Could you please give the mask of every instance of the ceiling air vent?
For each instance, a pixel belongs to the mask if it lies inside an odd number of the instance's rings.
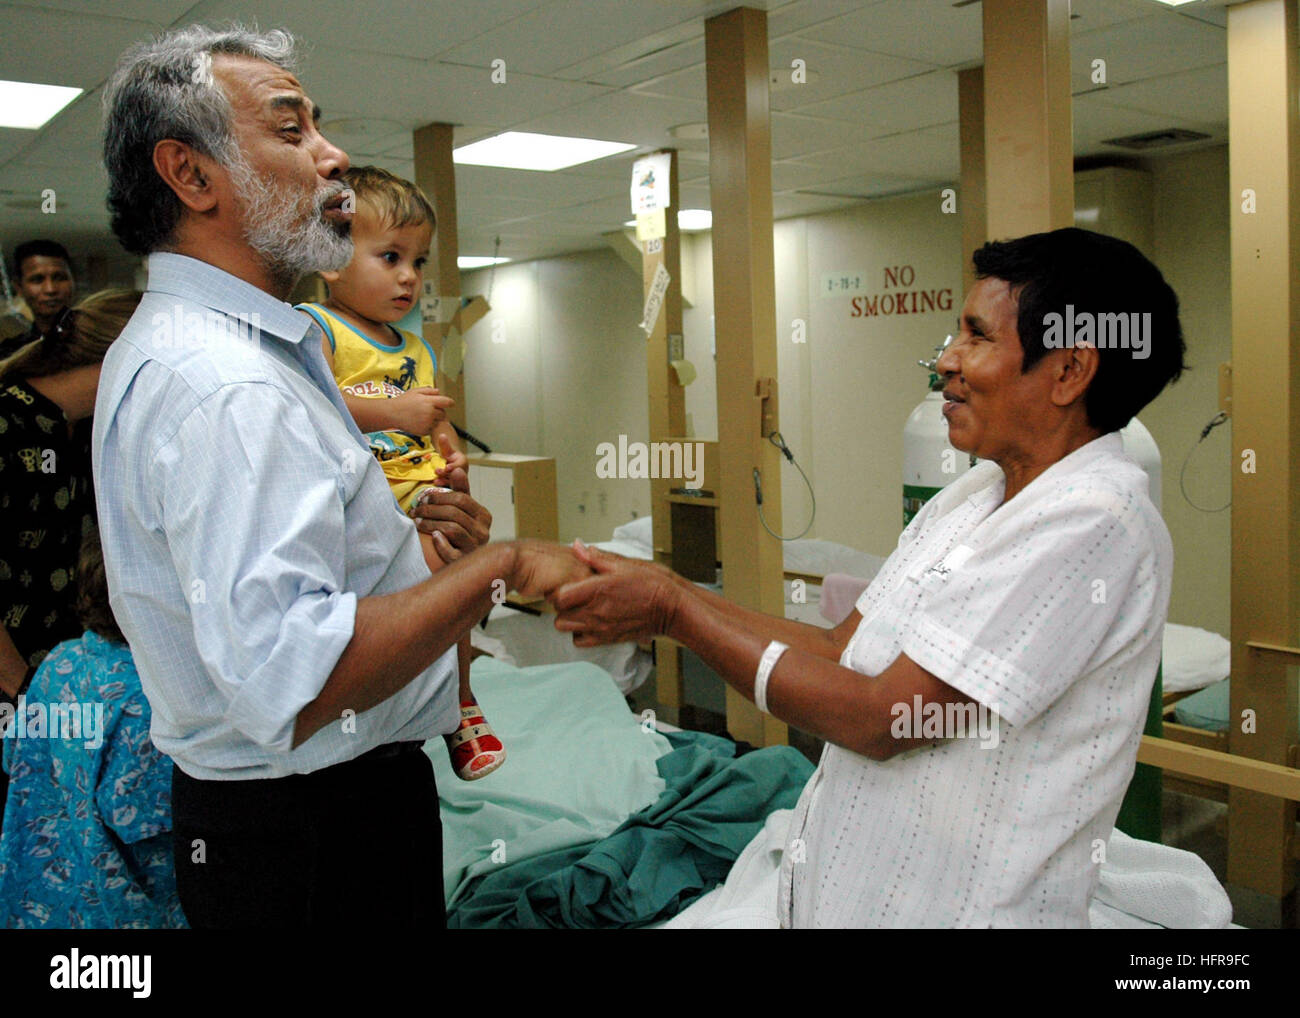
[[[1176,128],[1162,130],[1103,140],[1104,144],[1135,150],[1146,150],[1208,139],[1210,135],[1194,131]]]

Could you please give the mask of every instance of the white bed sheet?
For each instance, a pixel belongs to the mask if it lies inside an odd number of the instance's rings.
[[[1097,890],[1088,913],[1093,929],[1229,928],[1232,914],[1229,898],[1205,862],[1193,853],[1131,838],[1116,829],[1109,840]],[[658,929],[777,929],[777,880],[792,810],[780,810],[769,816],[765,825],[739,856],[723,885],[706,894]]]

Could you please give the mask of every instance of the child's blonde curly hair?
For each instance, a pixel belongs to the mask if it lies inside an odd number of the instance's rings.
[[[357,203],[364,203],[376,213],[387,228],[394,229],[427,223],[433,228],[436,220],[434,208],[420,188],[412,182],[399,177],[377,166],[351,167],[343,177],[344,184],[353,190]]]

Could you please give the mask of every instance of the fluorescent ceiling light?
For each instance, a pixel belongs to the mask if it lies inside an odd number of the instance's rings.
[[[458,268],[463,270],[466,269],[474,269],[509,262],[509,258],[503,257],[481,256],[458,256]]]
[[[457,163],[529,170],[555,171],[633,149],[633,144],[519,132],[508,132],[454,149],[453,161]]]
[[[1174,7],[1182,5],[1186,3],[1193,2],[1193,0],[1157,0],[1157,2],[1163,3],[1169,6],[1173,6]]]
[[[27,129],[39,129],[84,91],[80,88],[0,80],[0,127]]]
[[[677,214],[678,229],[687,232],[699,232],[711,229],[712,223],[712,215],[710,210],[698,209],[680,209]],[[624,222],[624,228],[636,228],[636,219]]]

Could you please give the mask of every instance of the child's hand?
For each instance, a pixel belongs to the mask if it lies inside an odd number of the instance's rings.
[[[454,404],[454,400],[432,387],[421,387],[406,391],[390,400],[389,407],[394,423],[392,430],[404,431],[414,435],[429,436],[438,422],[446,418],[446,410]]]
[[[436,480],[441,485],[451,487],[450,476],[453,470],[461,470],[467,474],[468,466],[468,457],[464,452],[454,447],[446,434],[440,432],[435,438],[441,454],[445,461],[445,465],[436,471]]]

